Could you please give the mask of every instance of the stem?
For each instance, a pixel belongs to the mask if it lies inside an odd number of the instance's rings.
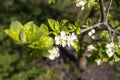
[[[110,0],[106,13],[105,18],[107,20],[110,9],[110,8],[112,4],[112,0]]]
[[[107,24],[109,23],[105,23],[103,24],[107,27],[109,34],[110,38],[110,42],[114,42],[114,40],[113,33],[111,27]]]
[[[81,34],[88,31],[101,25],[102,23],[103,25],[102,21],[101,23],[98,23],[94,25],[89,27],[90,28],[83,29],[81,32]]]
[[[105,19],[105,15],[104,10],[103,0],[99,0],[100,9],[101,15],[101,21],[102,23]]]

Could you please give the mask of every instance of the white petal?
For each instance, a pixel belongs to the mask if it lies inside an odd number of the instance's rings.
[[[92,36],[92,32],[91,31],[87,33],[89,34],[87,35]]]
[[[82,6],[81,10],[84,10],[84,6]]]
[[[93,29],[90,31],[94,34],[95,33],[95,29]]]
[[[56,45],[59,45],[60,43],[59,39],[58,41],[57,39],[55,42]]]
[[[91,36],[92,39],[95,39],[95,36]]]
[[[54,60],[55,59],[54,56],[50,55],[49,58],[50,60]]]
[[[83,1],[79,1],[79,5],[84,6],[85,4],[85,2]]]
[[[63,30],[60,34],[61,38],[62,37],[66,36],[66,34]]]
[[[106,52],[109,57],[112,57],[114,55],[115,51],[110,48],[111,49],[107,49]]]
[[[65,47],[66,46],[66,42],[64,40],[62,43],[62,47]]]

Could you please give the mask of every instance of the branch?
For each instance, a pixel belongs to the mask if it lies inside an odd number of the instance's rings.
[[[102,24],[104,23],[101,22],[96,24],[92,26],[91,26],[88,28],[82,30],[81,33],[81,34],[88,31],[97,27],[101,25]]]
[[[105,15],[104,10],[103,0],[99,0],[100,9],[101,15],[101,21],[102,23],[105,19]]]
[[[110,10],[110,8],[112,4],[112,0],[110,0],[106,13],[105,17],[106,21]]]
[[[106,22],[104,22],[104,24],[107,28],[109,32],[110,38],[111,40],[109,41],[113,42],[113,37],[114,39],[113,34],[113,33],[119,35],[120,35],[120,32],[114,29],[112,29],[110,25]]]
[[[110,42],[114,42],[114,36],[113,38],[112,28],[107,24],[109,23],[105,23],[103,24],[107,27],[109,34],[110,38]]]
[[[110,34],[111,41],[113,41],[113,33],[118,34],[116,35],[120,35],[120,32],[116,30],[113,28],[112,29],[108,22],[101,22],[94,24],[95,25],[88,27],[90,28],[82,29],[81,34],[86,32],[90,30],[100,26],[101,25],[103,25],[107,27],[102,30],[106,29],[105,30],[107,29],[109,32],[109,36]]]

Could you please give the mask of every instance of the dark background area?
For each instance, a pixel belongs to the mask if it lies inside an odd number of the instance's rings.
[[[73,23],[76,19],[80,19],[81,23],[84,24],[87,18],[91,18],[93,21],[93,23],[97,22],[99,18],[99,11],[94,7],[87,8],[83,11],[81,11],[81,9],[76,7],[72,0],[59,0],[54,4],[48,4],[47,0],[0,0],[0,80],[119,80],[120,76],[120,62],[116,63],[112,66],[107,63],[104,63],[99,66],[95,65],[93,65],[90,61],[88,64],[85,69],[78,67],[79,61],[80,60],[73,60],[73,59],[69,53],[69,51],[63,51],[63,53],[68,53],[69,54],[64,55],[62,55],[57,59],[53,61],[50,60],[46,58],[41,57],[30,60],[28,58],[30,50],[25,47],[21,45],[19,46],[4,33],[4,30],[10,26],[11,21],[18,20],[23,24],[29,21],[33,21],[37,24],[39,25],[42,23],[46,23],[47,25],[47,19],[50,18],[57,20],[67,19],[69,22]],[[117,10],[117,6],[116,6],[111,9]],[[106,5],[108,0],[105,1]],[[114,14],[114,12],[111,13]]]

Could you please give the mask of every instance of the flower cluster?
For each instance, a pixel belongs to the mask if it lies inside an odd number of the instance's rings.
[[[60,56],[59,51],[60,50],[56,47],[52,47],[54,48],[47,51],[51,54],[47,57],[51,60],[55,60],[54,59]]]
[[[88,49],[89,52],[94,51],[92,50],[97,49],[92,45],[88,45],[87,49]]]
[[[93,39],[95,39],[95,36],[92,34],[95,34],[95,29],[92,29],[92,30],[88,32],[88,35]]]
[[[116,48],[115,44],[112,42],[110,44],[109,42],[106,46],[107,49],[106,52],[109,57],[112,57],[114,55]]]
[[[60,35],[56,36],[55,37],[55,44],[58,45],[62,45],[62,47],[65,47],[67,44],[70,48],[70,46],[74,46],[74,42],[77,38],[75,34],[73,33],[67,35],[63,30],[61,33],[60,31]]]
[[[76,6],[78,7],[82,7],[81,10],[84,10],[84,4],[85,6],[86,2],[82,0],[76,0]]]

